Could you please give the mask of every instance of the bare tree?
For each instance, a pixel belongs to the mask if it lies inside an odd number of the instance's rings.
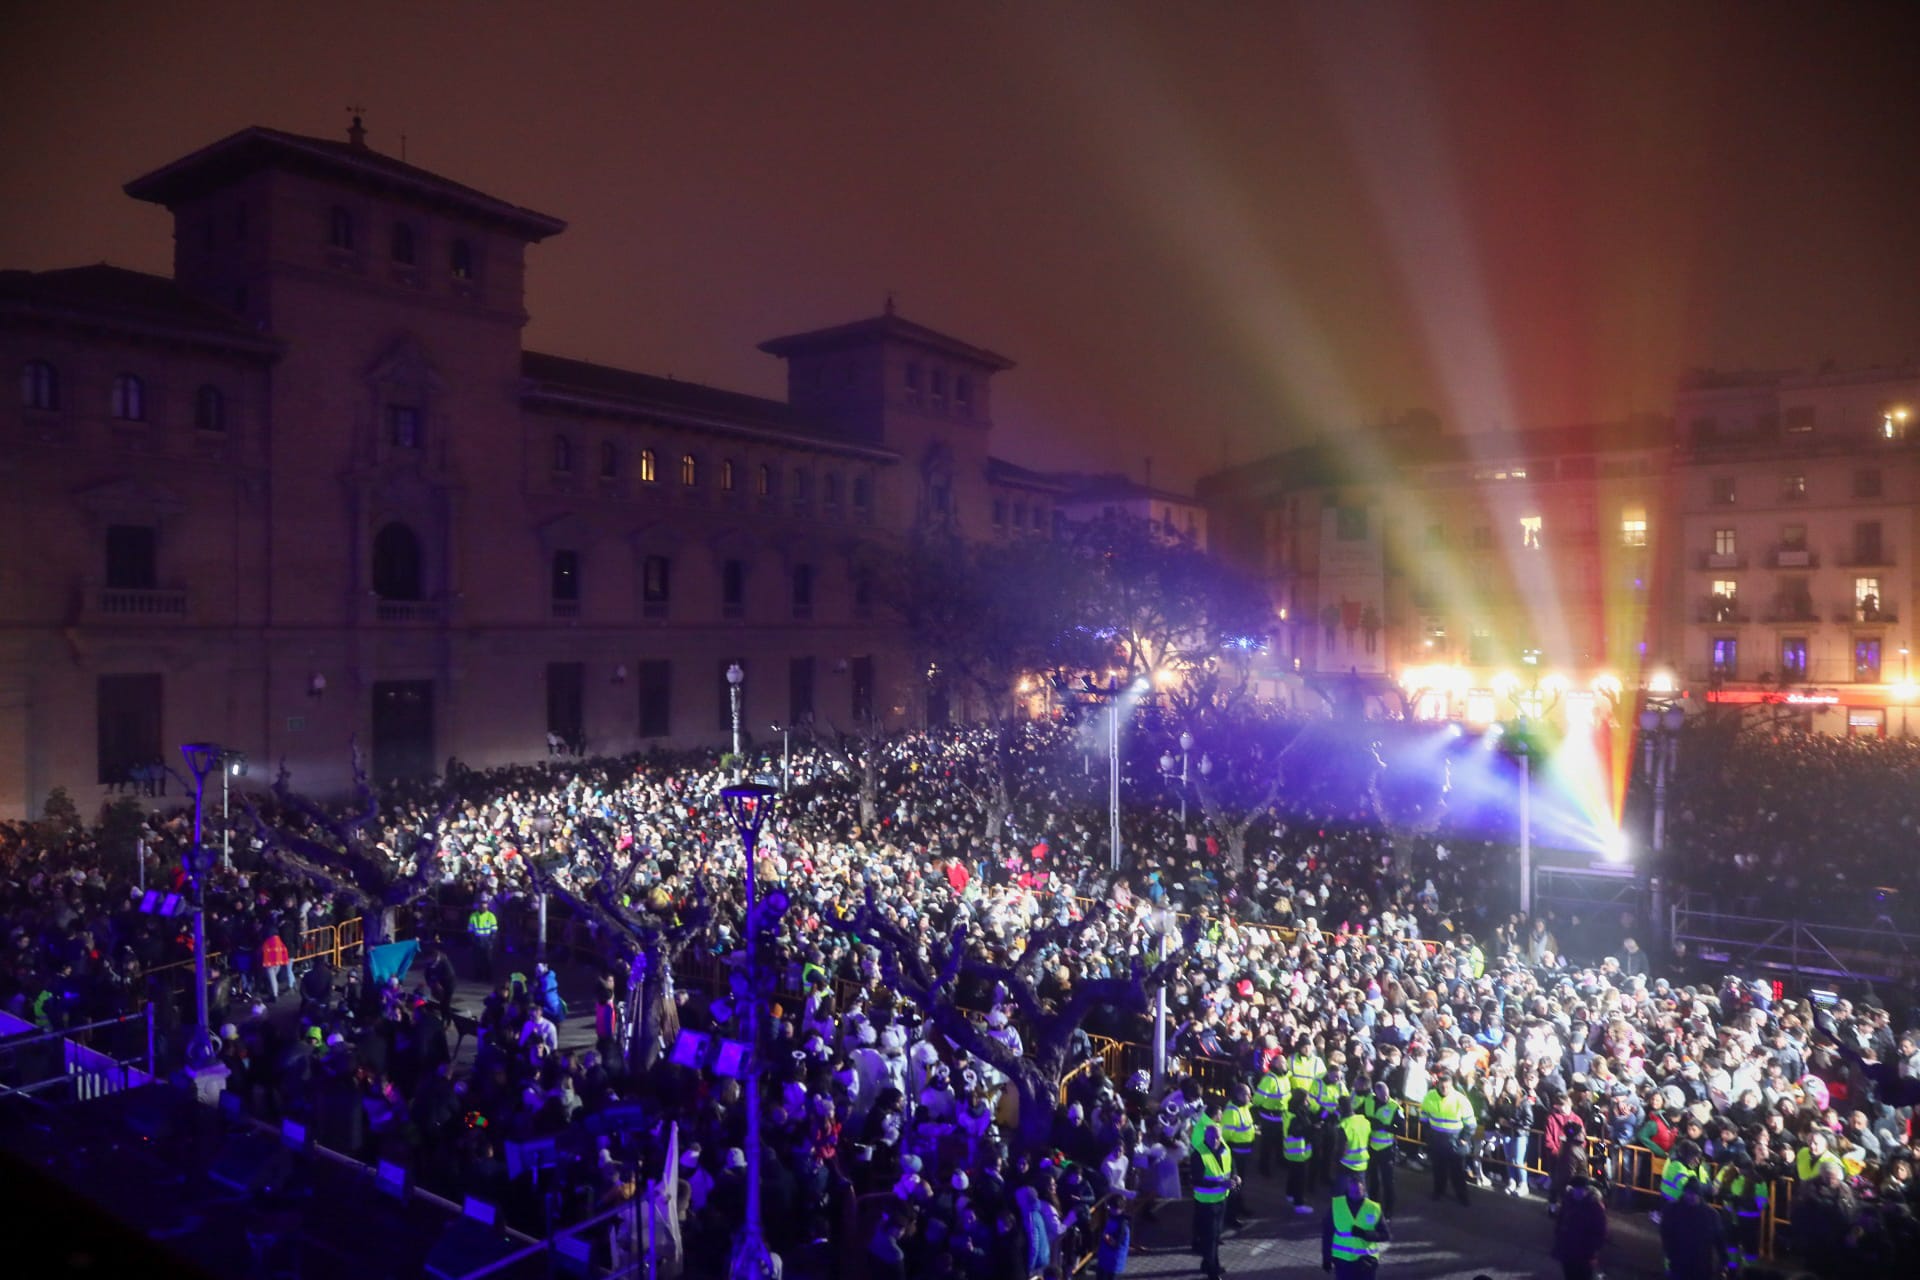
[[[1225,777],[1216,782],[1204,770],[1194,776],[1194,789],[1206,818],[1225,843],[1230,868],[1236,878],[1247,869],[1247,839],[1252,829],[1269,816],[1269,811],[1284,789],[1286,780],[1285,761],[1309,736],[1304,726],[1296,731],[1269,763],[1255,744],[1248,764],[1240,767],[1241,778]],[[1237,798],[1228,790],[1237,784],[1241,790]],[[1263,790],[1259,787],[1263,775],[1267,781]]]
[[[884,727],[876,715],[857,717],[851,731],[842,732],[829,722],[825,734],[814,728],[811,738],[816,747],[842,766],[856,787],[862,827],[872,829],[879,821],[879,802],[883,772]]]
[[[690,945],[706,934],[714,916],[702,882],[695,881],[693,903],[672,917],[629,903],[633,878],[642,860],[636,849],[623,868],[605,843],[590,834],[583,837],[594,858],[595,878],[578,888],[564,882],[536,860],[528,860],[529,877],[536,892],[548,893],[565,903],[579,920],[584,921],[604,954],[625,961],[631,967],[626,1020],[628,1065],[635,1072],[651,1069],[677,1031],[677,1014],[673,1000],[672,971]]]
[[[391,941],[391,912],[423,899],[434,887],[434,862],[438,837],[458,800],[450,794],[431,817],[403,835],[404,855],[382,847],[372,834],[380,828],[380,805],[356,741],[352,750],[354,784],[352,805],[346,812],[335,815],[295,789],[283,760],[271,789],[280,809],[275,821],[269,822],[246,795],[240,796],[272,864],[329,892],[360,911],[363,927],[363,961],[370,969],[372,949]]]
[[[1197,921],[1190,921],[1183,945],[1150,967],[1136,954],[1125,976],[1076,982],[1058,1006],[1041,999],[1037,991],[1039,958],[1055,946],[1069,946],[1098,918],[1091,912],[1072,923],[1045,925],[1029,934],[1025,953],[1013,964],[995,964],[969,945],[964,924],[944,938],[925,945],[877,903],[870,884],[863,904],[842,927],[879,951],[882,976],[895,994],[916,1006],[938,1034],[1011,1080],[1020,1100],[1016,1149],[1037,1152],[1049,1143],[1063,1077],[1071,1065],[1070,1048],[1074,1033],[1097,1007],[1145,1013],[1151,993],[1166,983],[1177,970],[1195,936]],[[1024,1029],[1024,1055],[992,1037],[955,1000],[961,977],[997,984],[1012,1004]]]
[[[1414,852],[1417,841],[1437,829],[1446,816],[1451,787],[1450,763],[1442,759],[1441,776],[1437,790],[1431,799],[1402,805],[1391,804],[1382,789],[1382,781],[1388,773],[1388,767],[1376,743],[1369,747],[1374,766],[1369,775],[1367,790],[1370,807],[1386,833],[1393,852],[1396,875],[1403,881],[1411,880],[1414,870]]]

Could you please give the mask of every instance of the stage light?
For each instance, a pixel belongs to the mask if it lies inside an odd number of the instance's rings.
[[[1604,860],[1611,863],[1620,864],[1628,861],[1631,854],[1631,846],[1625,830],[1615,830],[1603,840],[1602,853]]]
[[[1662,669],[1654,671],[1648,681],[1648,691],[1655,694],[1672,694],[1677,687],[1675,675],[1669,670]]]

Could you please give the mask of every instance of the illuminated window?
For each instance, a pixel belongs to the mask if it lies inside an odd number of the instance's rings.
[[[1729,636],[1715,636],[1711,642],[1712,669],[1715,675],[1725,678],[1733,677],[1737,671],[1738,662],[1737,658],[1738,650],[1737,638]]]
[[[642,482],[652,483],[657,481],[657,475],[656,454],[650,449],[643,449],[639,456],[639,477]]]
[[[732,459],[724,459],[721,464],[720,471],[720,488],[724,491],[730,492],[734,490],[736,482],[735,473],[735,465]]]
[[[697,463],[693,454],[682,454],[680,461],[680,483],[685,487],[694,486],[697,482]]]
[[[1856,620],[1866,622],[1880,621],[1881,617],[1881,585],[1878,576],[1863,576],[1854,578],[1854,595]]]
[[[1712,584],[1712,594],[1730,603],[1735,599],[1737,592],[1737,580],[1715,580]]]
[[[1805,474],[1791,474],[1784,477],[1782,495],[1784,501],[1797,501],[1804,500],[1807,495],[1807,480]]]
[[[1785,680],[1805,680],[1808,667],[1808,646],[1806,637],[1790,636],[1781,638],[1780,656],[1781,678]]]
[[[1536,550],[1541,547],[1543,532],[1542,516],[1521,516],[1520,521],[1523,548]]]
[[[1714,531],[1714,554],[1718,556],[1731,556],[1736,554],[1736,531],[1731,528],[1719,528]]]
[[[1628,547],[1644,547],[1647,543],[1647,521],[1644,508],[1632,507],[1624,510],[1621,522],[1621,537],[1622,545]]]
[[[756,474],[756,495],[763,498],[771,496],[773,483],[773,471],[770,465],[763,463],[758,466]]]
[[[1854,648],[1854,679],[1861,682],[1878,682],[1880,678],[1882,644],[1878,637],[1862,637],[1855,640]]]

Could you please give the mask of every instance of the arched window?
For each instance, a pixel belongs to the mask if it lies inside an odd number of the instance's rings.
[[[384,525],[376,535],[373,546],[372,583],[375,594],[382,599],[396,601],[417,601],[423,599],[424,589],[421,546],[418,537],[409,526],[396,521]]]
[[[843,483],[842,476],[836,472],[827,472],[824,478],[824,502],[830,508],[838,508],[842,501]]]
[[[470,280],[474,278],[475,272],[474,255],[470,242],[464,239],[457,239],[452,242],[450,253],[450,272],[453,278],[460,280]]]
[[[551,441],[551,460],[552,470],[557,473],[571,473],[573,466],[572,450],[570,438],[563,434],[556,434]]]
[[[414,231],[411,225],[404,222],[394,223],[392,231],[391,258],[397,264],[412,265],[416,262],[416,248]]]
[[[112,413],[115,418],[130,421],[145,421],[144,392],[144,383],[137,375],[122,373],[114,377],[112,395]]]
[[[27,362],[22,366],[21,387],[22,406],[32,409],[44,411],[54,411],[60,407],[58,372],[50,362],[36,359]]]
[[[619,456],[617,447],[612,441],[603,441],[600,448],[600,476],[604,479],[616,479],[619,474]]]
[[[809,503],[812,497],[812,474],[804,468],[796,467],[793,471],[791,492],[794,503],[799,505]]]
[[[680,461],[680,481],[683,486],[691,487],[697,483],[697,464],[694,454],[682,454]]]
[[[870,506],[871,490],[869,478],[865,474],[855,476],[852,486],[852,505],[857,510],[864,511]]]
[[[657,472],[656,455],[652,449],[642,449],[639,456],[639,477],[642,482],[653,483],[657,481]]]
[[[201,385],[195,394],[195,425],[200,430],[214,432],[224,432],[226,428],[224,396],[218,387],[211,385]]]
[[[329,244],[332,248],[351,251],[354,247],[354,220],[351,212],[341,206],[333,206],[330,211],[329,226]]]
[[[770,465],[763,463],[758,466],[756,481],[756,495],[763,498],[771,495],[772,491],[773,470]]]
[[[736,486],[735,464],[732,459],[723,459],[720,469],[720,487],[723,491],[732,492]]]

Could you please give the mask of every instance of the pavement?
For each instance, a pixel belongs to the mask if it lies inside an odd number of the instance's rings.
[[[1530,1280],[1534,1277],[1560,1278],[1562,1269],[1549,1256],[1553,1224],[1541,1195],[1519,1198],[1475,1188],[1469,1206],[1430,1199],[1430,1180],[1426,1170],[1402,1165],[1398,1171],[1398,1206],[1391,1224],[1393,1238],[1379,1269],[1380,1280]],[[1321,1229],[1329,1197],[1324,1190],[1312,1201],[1313,1215],[1296,1214],[1284,1196],[1282,1178],[1263,1180],[1256,1174],[1245,1181],[1249,1225],[1226,1236],[1221,1249],[1222,1266],[1233,1279],[1321,1276]],[[1163,1207],[1153,1222],[1135,1225],[1135,1250],[1125,1274],[1128,1280],[1199,1275],[1198,1257],[1189,1250],[1191,1201]],[[1658,1280],[1662,1273],[1656,1229],[1640,1214],[1611,1214],[1612,1239],[1602,1260],[1605,1280]]]

